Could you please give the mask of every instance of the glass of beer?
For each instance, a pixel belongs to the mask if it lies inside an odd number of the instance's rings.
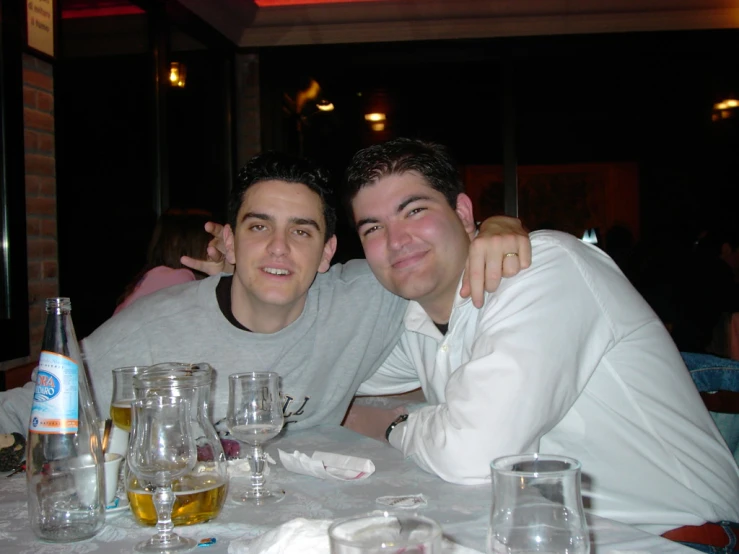
[[[128,432],[131,432],[131,406],[135,398],[133,386],[133,378],[148,366],[130,366],[113,369],[113,389],[111,402],[110,415],[114,425]]]

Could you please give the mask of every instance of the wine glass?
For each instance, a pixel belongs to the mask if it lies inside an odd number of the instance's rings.
[[[131,432],[131,404],[135,398],[133,386],[133,378],[146,368],[141,366],[131,366],[129,367],[122,367],[113,369],[113,389],[110,410],[110,415],[114,424],[127,432]]]
[[[250,372],[229,375],[229,396],[227,419],[231,434],[234,438],[251,446],[253,451],[249,457],[252,472],[250,489],[232,496],[235,501],[260,505],[280,501],[284,496],[284,490],[266,487],[264,473],[265,456],[262,445],[279,434],[284,424],[283,410],[279,385],[279,374],[272,372]]]
[[[153,501],[157,516],[157,533],[151,538],[136,545],[136,551],[150,553],[165,553],[188,550],[195,546],[195,540],[182,537],[173,532],[174,526],[171,519],[172,508],[175,498],[172,488],[172,481],[187,474],[194,468],[196,461],[196,447],[190,432],[190,405],[188,400],[182,397],[153,396],[132,402],[132,436],[129,444],[128,461],[130,468],[140,480],[149,481],[154,488]]]

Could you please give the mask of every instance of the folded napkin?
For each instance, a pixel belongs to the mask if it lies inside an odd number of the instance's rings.
[[[278,448],[280,460],[287,470],[300,474],[317,477],[322,479],[331,478],[341,480],[354,480],[365,479],[375,472],[375,467],[372,461],[368,459],[326,452],[315,451],[311,457],[296,450],[292,455]]]
[[[332,522],[331,520],[313,520],[301,518],[295,518],[257,537],[232,540],[228,548],[228,554],[330,554],[330,546],[328,534],[328,528]],[[443,554],[481,554],[477,551],[465,547],[443,538],[442,550]]]
[[[301,518],[295,518],[257,537],[232,540],[229,545],[228,554],[285,554],[322,553],[329,554],[330,548],[328,534],[328,529],[332,520],[312,520]]]

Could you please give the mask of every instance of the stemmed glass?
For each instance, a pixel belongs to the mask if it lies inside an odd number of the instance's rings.
[[[229,396],[227,419],[232,437],[253,447],[249,458],[252,471],[251,482],[251,489],[235,494],[232,498],[238,502],[253,503],[259,505],[276,502],[284,498],[284,490],[266,487],[264,472],[265,457],[262,445],[277,436],[283,427],[284,419],[279,384],[279,374],[272,372],[250,372],[229,375]]]
[[[172,508],[175,498],[171,484],[174,479],[184,476],[194,468],[196,461],[196,447],[190,432],[190,405],[188,400],[181,397],[154,396],[132,402],[132,435],[129,445],[128,464],[140,480],[148,480],[154,487],[153,501],[157,516],[157,533],[147,541],[140,542],[135,548],[138,552],[155,553],[165,553],[188,550],[195,546],[195,540],[182,537],[173,532],[174,526],[171,519]]]

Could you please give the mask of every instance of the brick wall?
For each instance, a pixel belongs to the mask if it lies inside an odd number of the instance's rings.
[[[31,55],[23,54],[23,82],[26,206],[27,230],[30,356],[31,361],[37,359],[41,345],[45,320],[45,298],[59,295],[56,201],[56,166],[55,153],[53,75],[52,65]]]

